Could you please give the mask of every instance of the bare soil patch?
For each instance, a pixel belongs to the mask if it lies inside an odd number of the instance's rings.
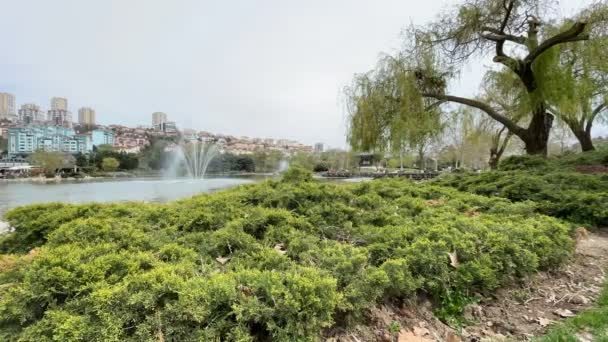
[[[572,316],[592,306],[599,295],[606,279],[605,271],[608,267],[608,232],[588,233],[583,230],[578,232],[579,241],[572,261],[555,271],[538,273],[525,282],[502,289],[474,304],[468,306],[465,311],[466,326],[458,331],[454,330],[437,319],[433,314],[431,303],[422,299],[407,303],[389,303],[379,306],[367,313],[368,323],[348,331],[328,331],[326,342],[383,341],[387,342],[470,341],[528,340],[535,336],[542,335],[552,324]]]
[[[580,173],[589,174],[599,174],[608,173],[608,166],[604,165],[581,165],[576,167],[576,171]]]

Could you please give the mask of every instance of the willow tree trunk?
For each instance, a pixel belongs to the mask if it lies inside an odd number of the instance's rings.
[[[419,148],[418,152],[419,162],[419,168],[421,171],[421,173],[424,172],[425,168],[425,163],[424,148]]]
[[[518,135],[520,139],[524,142],[527,155],[538,155],[547,156],[548,146],[548,142],[554,118],[551,114],[546,112],[544,106],[540,106],[537,110],[534,111],[530,123],[528,127],[523,135]]]
[[[581,148],[583,152],[596,150],[595,149],[590,132],[587,131],[582,129],[572,129],[572,131],[575,136],[579,142],[581,146]]]
[[[499,157],[497,152],[496,149],[492,148],[490,151],[490,157],[488,163],[491,170],[496,170],[498,167],[499,161]]]

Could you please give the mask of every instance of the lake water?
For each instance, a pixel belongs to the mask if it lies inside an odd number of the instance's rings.
[[[200,193],[210,192],[256,181],[252,178],[238,178],[179,179],[155,179],[147,178],[111,180],[105,180],[68,181],[41,183],[21,182],[0,182],[0,222],[4,212],[12,208],[29,204],[54,202],[73,203],[100,202],[125,201],[164,202],[187,197]]]

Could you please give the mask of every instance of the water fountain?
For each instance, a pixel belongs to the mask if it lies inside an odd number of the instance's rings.
[[[289,162],[288,161],[283,159],[279,163],[277,173],[281,173],[287,170],[289,166]]]
[[[196,140],[192,141],[182,141],[178,146],[177,153],[177,157],[174,162],[185,165],[186,170],[189,177],[197,179],[200,178],[204,178],[207,169],[211,161],[218,155],[219,151],[215,143]]]

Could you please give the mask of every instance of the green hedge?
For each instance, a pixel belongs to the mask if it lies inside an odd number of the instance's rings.
[[[546,158],[541,156],[527,155],[518,155],[505,158],[500,162],[499,169],[503,171],[525,170],[531,172],[556,172],[575,171],[577,166],[600,165],[608,165],[608,145],[606,146],[600,146],[597,150],[579,153],[572,152]]]
[[[527,171],[495,171],[478,174],[456,174],[441,178],[433,182],[434,184],[453,187],[459,190],[487,196],[493,196],[502,197],[514,201],[534,201],[538,212],[577,223],[601,227],[608,227],[608,175],[587,175],[571,172],[536,173]]]
[[[199,341],[316,341],[325,328],[358,320],[364,311],[382,300],[406,298],[422,293],[439,303],[445,303],[446,295],[467,297],[477,292],[487,292],[538,270],[556,267],[571,255],[573,244],[570,228],[556,219],[534,213],[536,205],[461,193],[453,189],[394,180],[387,180],[356,184],[316,183],[300,171],[291,171],[285,181],[270,181],[166,204],[135,204],[39,205],[15,209],[5,216],[17,231],[4,237],[3,252],[29,252],[0,257],[0,341],[143,341],[152,340]],[[455,252],[459,263],[451,266],[449,254]]]

